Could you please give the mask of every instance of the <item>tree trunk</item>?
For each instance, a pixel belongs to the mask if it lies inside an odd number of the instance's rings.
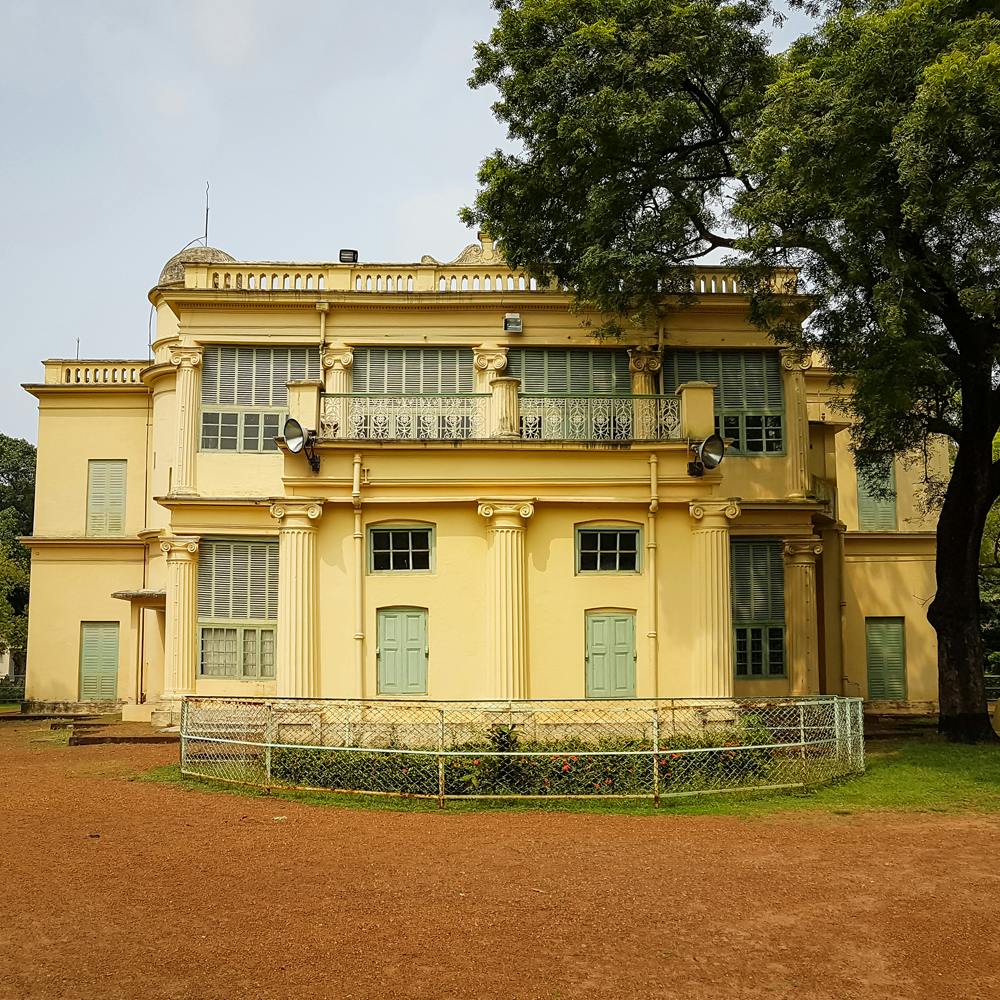
[[[998,741],[989,717],[983,675],[984,652],[980,628],[978,572],[981,540],[987,514],[993,501],[990,486],[990,462],[983,462],[982,448],[973,444],[960,446],[937,526],[936,594],[928,610],[928,620],[937,633],[939,688],[939,731],[953,742]]]

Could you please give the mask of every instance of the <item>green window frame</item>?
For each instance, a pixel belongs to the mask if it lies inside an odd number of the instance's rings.
[[[275,678],[275,650],[278,596],[278,544],[276,540],[253,539],[211,539],[201,542],[198,569],[199,676],[243,680],[266,680]]]
[[[120,536],[125,534],[126,499],[127,489],[127,459],[90,459],[88,463],[86,530],[87,536]]]
[[[314,347],[292,347],[286,348],[209,346],[204,349],[201,382],[201,450],[240,453],[258,453],[278,450],[274,439],[279,435],[287,406],[287,382],[308,379],[318,380],[321,376],[319,349]]]
[[[787,677],[783,550],[781,541],[772,539],[732,539],[731,544],[731,578],[735,676],[739,679],[758,679]]]
[[[706,381],[715,385],[715,431],[731,441],[730,453],[740,456],[777,456],[785,454],[785,407],[779,355],[776,350],[667,350],[663,357],[664,393],[675,393],[679,385],[692,381]]]
[[[428,574],[434,572],[435,530],[433,525],[421,524],[375,524],[367,528],[368,552],[368,571],[372,574],[388,574],[409,573]]]
[[[872,470],[873,475],[863,476],[859,470],[857,475],[858,495],[858,516],[860,531],[888,532],[897,530],[896,485],[894,467],[894,463],[890,462],[883,470]]]
[[[907,700],[905,626],[905,617],[865,617],[868,700]]]
[[[575,535],[576,573],[580,575],[603,574],[640,574],[642,566],[641,549],[642,545],[641,530],[638,526],[595,525],[576,526]]]

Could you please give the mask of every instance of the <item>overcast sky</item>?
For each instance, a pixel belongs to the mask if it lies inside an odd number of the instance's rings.
[[[478,162],[505,139],[490,111],[491,92],[469,90],[473,42],[487,37],[494,21],[489,0],[367,0],[318,0],[279,4],[245,0],[0,0],[0,143],[0,261],[5,307],[0,432],[36,440],[36,403],[18,384],[42,380],[42,358],[75,356],[95,358],[144,358],[146,350],[149,291],[166,259],[203,231],[204,182],[211,181],[210,243],[243,260],[330,260],[340,247],[358,247],[362,260],[418,260],[423,253],[450,260],[474,237],[457,221],[456,210],[473,199]],[[798,17],[779,33],[787,37],[802,23]]]

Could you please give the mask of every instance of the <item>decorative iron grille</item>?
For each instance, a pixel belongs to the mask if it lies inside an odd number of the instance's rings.
[[[522,395],[520,399],[521,433],[524,439],[606,441],[669,440],[680,438],[680,403],[676,396],[534,395]]]
[[[330,439],[411,440],[457,440],[489,437],[490,396],[485,394],[399,395],[328,394],[323,396],[321,418],[320,437]]]

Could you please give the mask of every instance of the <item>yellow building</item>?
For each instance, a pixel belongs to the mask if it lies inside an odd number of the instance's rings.
[[[936,649],[924,610],[934,591],[934,524],[917,508],[914,471],[895,464],[895,501],[874,499],[858,484],[844,420],[820,359],[779,350],[747,321],[747,300],[731,273],[707,267],[695,278],[696,305],[666,304],[661,324],[626,343],[596,342],[563,291],[541,287],[508,267],[484,237],[449,264],[288,264],[239,262],[211,247],[190,248],[168,262],[150,296],[157,319],[151,360],[46,361],[44,383],[25,386],[41,405],[27,697],[43,703],[120,702],[126,718],[171,719],[183,694],[432,698],[722,697],[842,692],[905,708],[926,707],[936,699]],[[724,462],[700,475],[690,446],[717,430],[731,442]],[[292,454],[280,437],[287,414],[316,434],[314,446]]]

